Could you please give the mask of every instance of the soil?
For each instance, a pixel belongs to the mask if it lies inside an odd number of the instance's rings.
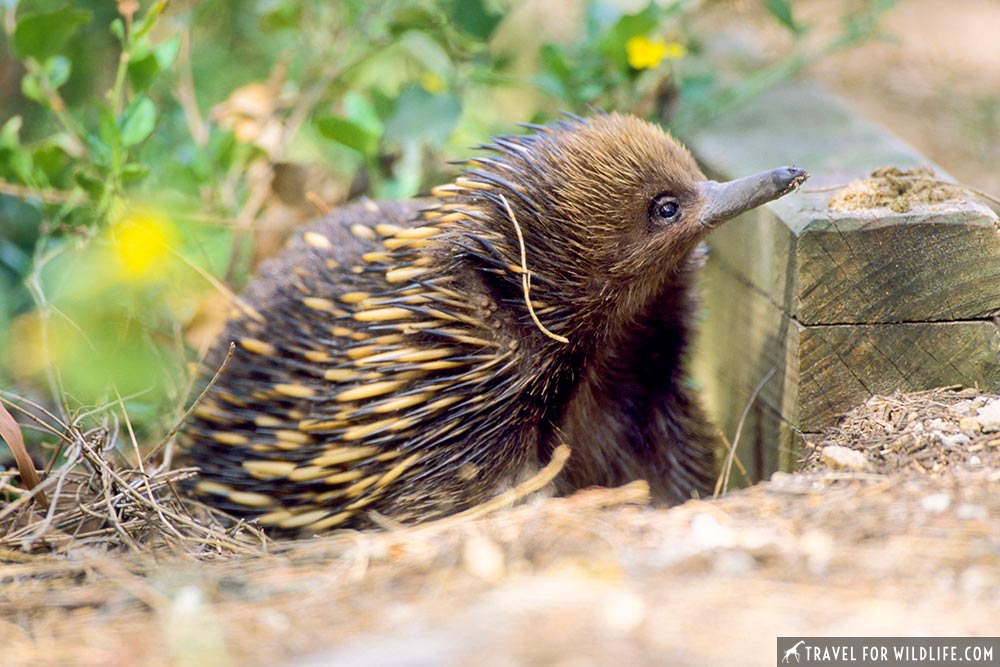
[[[941,181],[931,168],[902,169],[895,167],[885,167],[872,172],[869,178],[853,181],[830,198],[828,205],[830,209],[841,212],[887,208],[896,213],[904,213],[916,208],[925,208],[946,202],[963,198],[965,191],[949,183]]]
[[[568,498],[538,499],[482,517],[381,532],[345,532],[317,539],[275,543],[238,535],[217,549],[209,541],[197,554],[165,544],[149,549],[109,548],[111,540],[75,543],[60,531],[50,553],[26,553],[13,544],[0,549],[0,643],[4,665],[316,665],[638,665],[775,664],[776,636],[995,636],[1000,599],[1000,397],[971,390],[944,390],[872,399],[808,445],[801,473],[781,473],[748,489],[667,509],[647,506],[642,482],[621,489],[589,490]],[[990,29],[1000,23],[1000,6],[987,0],[908,0],[889,15],[886,28],[898,37],[896,44],[875,43],[823,61],[809,72],[903,136],[962,182],[994,194],[1000,192],[1000,48]],[[798,2],[805,21],[826,21],[830,2]],[[768,30],[755,1],[728,13],[736,25],[749,17]],[[155,521],[155,511],[137,502],[132,522]]]

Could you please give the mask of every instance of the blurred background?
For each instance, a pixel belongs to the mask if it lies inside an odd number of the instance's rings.
[[[892,129],[964,183],[997,195],[1000,186],[1000,3],[988,0],[526,0],[312,0],[107,1],[0,0],[0,398],[13,394],[47,407],[67,423],[78,420],[115,431],[126,418],[144,440],[161,435],[175,423],[196,390],[196,363],[221,328],[233,293],[238,293],[259,261],[279,249],[290,230],[353,197],[410,197],[454,175],[457,161],[496,132],[516,132],[518,122],[546,122],[564,111],[623,110],[659,120],[680,135],[790,77],[807,75],[847,97],[856,108]]]

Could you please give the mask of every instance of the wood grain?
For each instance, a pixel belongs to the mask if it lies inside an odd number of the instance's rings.
[[[813,326],[802,328],[799,346],[800,384],[798,426],[805,431],[819,430],[835,422],[838,416],[873,395],[954,385],[995,387],[1000,377],[1000,328],[994,322],[915,323],[886,325]]]
[[[996,218],[964,202],[956,202],[954,209],[930,214],[897,214],[866,220],[833,218],[823,229],[807,229],[798,239],[794,261],[797,276],[796,303],[791,304],[798,320],[804,324],[821,324],[917,322],[939,322],[985,319],[1000,313],[1000,235],[995,226]]]

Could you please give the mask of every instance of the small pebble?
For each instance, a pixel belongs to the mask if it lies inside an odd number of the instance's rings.
[[[942,433],[938,433],[937,435],[942,445],[946,448],[951,449],[968,445],[972,440],[964,433],[957,433],[946,435]]]
[[[835,544],[832,536],[827,532],[816,529],[809,529],[802,534],[799,544],[805,554],[807,566],[812,574],[816,576],[821,576],[826,573],[829,564],[833,557]]]
[[[981,505],[966,503],[964,503],[957,506],[956,511],[956,516],[961,520],[984,520],[987,518],[988,514],[987,510]]]
[[[744,577],[748,575],[757,568],[757,562],[753,555],[742,549],[726,549],[717,554],[713,563],[713,573],[720,576],[727,577]]]
[[[977,433],[981,431],[981,425],[977,417],[963,417],[959,422],[959,427],[961,431],[968,433]]]
[[[923,497],[920,502],[922,509],[931,514],[938,514],[947,510],[951,502],[950,496],[946,493],[936,493]]]
[[[961,572],[958,578],[958,584],[962,592],[968,597],[974,597],[986,594],[995,587],[997,579],[995,571],[991,568],[978,565],[974,565]]]
[[[861,452],[838,445],[827,445],[821,451],[821,459],[823,463],[832,468],[853,471],[863,471],[870,469],[870,463],[866,456]]]
[[[463,561],[466,571],[486,581],[495,583],[503,577],[506,571],[506,561],[503,551],[496,542],[476,530],[467,536],[463,550]]]
[[[794,477],[794,475],[790,473],[782,471],[776,471],[770,476],[770,481],[772,484],[779,485],[786,484],[791,481]]]
[[[271,630],[277,633],[286,633],[293,628],[292,622],[287,615],[276,610],[268,610],[258,615],[258,620]]]
[[[708,550],[720,547],[730,547],[734,541],[733,528],[722,524],[714,515],[707,512],[701,512],[693,517],[691,521],[691,541],[699,550]]]
[[[963,416],[968,415],[973,408],[973,401],[966,399],[957,402],[953,405],[949,407],[949,411],[953,414]]]
[[[609,595],[604,602],[603,611],[603,617],[604,625],[616,632],[623,635],[633,631],[645,618],[647,614],[647,605],[641,596],[634,592],[622,591]]]
[[[1000,431],[1000,399],[992,399],[979,409],[975,418],[982,432],[987,433]]]

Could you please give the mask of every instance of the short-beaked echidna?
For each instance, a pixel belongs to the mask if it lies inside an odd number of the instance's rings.
[[[614,113],[532,127],[530,135],[497,137],[454,183],[432,189],[430,198],[402,203],[359,203],[343,208],[297,236],[283,254],[266,264],[232,317],[208,366],[217,365],[232,340],[236,354],[183,433],[185,456],[202,470],[193,488],[209,502],[277,531],[315,531],[368,524],[372,511],[404,523],[452,514],[494,496],[537,470],[561,442],[571,446],[572,455],[556,482],[556,492],[647,479],[655,498],[672,503],[705,492],[713,480],[716,434],[686,383],[684,357],[692,316],[692,280],[700,262],[699,242],[720,222],[791,191],[808,176],[801,169],[783,168],[726,183],[707,180],[687,150],[652,123]]]

